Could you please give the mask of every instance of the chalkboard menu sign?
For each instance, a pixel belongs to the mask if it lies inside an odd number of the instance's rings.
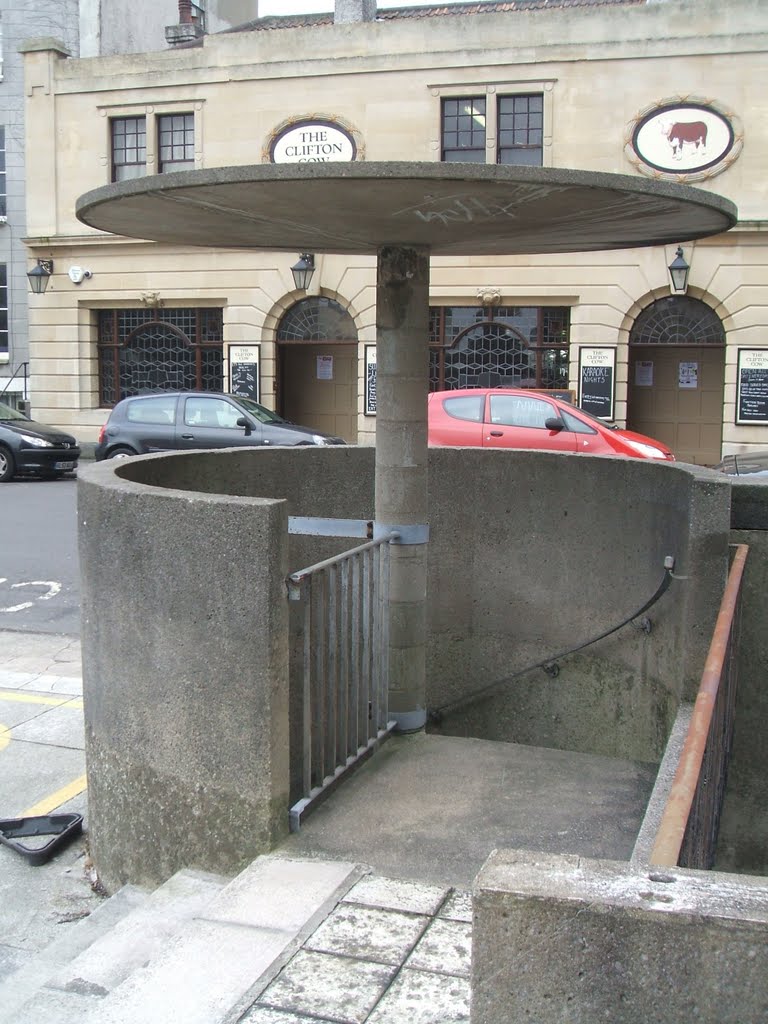
[[[579,354],[579,404],[582,409],[602,419],[613,420],[614,416],[615,373],[616,349],[612,347],[594,347],[592,348],[581,348]]]
[[[739,349],[737,369],[737,397],[736,424],[759,424],[768,425],[768,349]]]
[[[369,416],[376,415],[377,410],[376,379],[377,370],[376,345],[365,345],[365,415]]]
[[[243,346],[230,346],[228,351],[229,361],[230,393],[242,397],[249,398],[258,402],[260,398],[260,374],[259,369],[260,345],[245,345]]]

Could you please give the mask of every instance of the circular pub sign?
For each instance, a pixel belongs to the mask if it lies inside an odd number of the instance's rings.
[[[734,158],[735,133],[731,121],[712,107],[704,104],[676,103],[655,107],[637,120],[631,139],[631,146],[637,156],[649,169],[671,175],[700,175],[722,169]]]
[[[294,123],[282,129],[272,141],[270,148],[270,158],[273,163],[348,162],[356,159],[357,147],[353,136],[339,124],[331,121],[309,120]]]

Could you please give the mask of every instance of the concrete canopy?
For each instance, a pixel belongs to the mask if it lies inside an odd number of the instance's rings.
[[[434,255],[492,255],[600,250],[677,243],[726,231],[737,222],[736,207],[722,197],[686,186],[606,173],[475,164],[363,162],[359,163],[290,164],[229,167],[156,175],[109,185],[82,195],[77,204],[77,217],[87,225],[118,234],[170,243],[213,247],[373,255],[384,246],[425,247]]]

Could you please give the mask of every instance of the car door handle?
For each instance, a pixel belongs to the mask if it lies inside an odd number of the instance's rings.
[[[194,439],[194,434],[188,433],[186,433],[181,435],[182,439]]]
[[[499,437],[504,436],[504,432],[502,431],[490,431],[489,436],[494,437]]]

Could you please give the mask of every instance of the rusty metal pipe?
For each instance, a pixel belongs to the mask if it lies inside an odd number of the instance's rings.
[[[715,705],[721,680],[748,550],[748,545],[738,544],[735,551],[703,672],[689,728],[650,859],[651,865],[673,867],[677,865],[697,787]]]

